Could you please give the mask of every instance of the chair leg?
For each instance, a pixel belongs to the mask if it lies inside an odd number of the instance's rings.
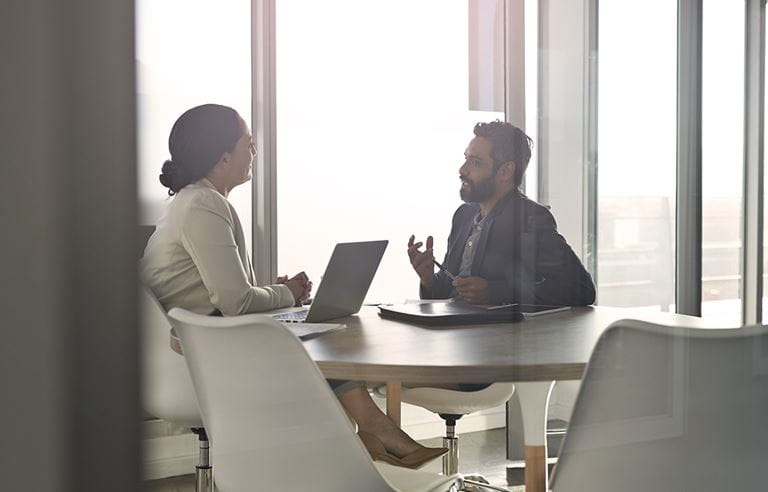
[[[438,414],[446,423],[446,433],[443,439],[443,447],[448,448],[448,452],[442,456],[442,473],[446,476],[458,473],[459,443],[455,431],[456,421],[463,416],[459,414]],[[477,491],[481,489],[485,489],[506,492],[511,492],[507,489],[489,485],[486,479],[479,475],[475,476],[471,475],[466,475],[461,480],[462,482],[461,491]]]
[[[448,452],[442,456],[442,474],[448,476],[458,472],[458,438],[454,437],[443,437],[443,447],[448,448]]]
[[[213,486],[212,467],[210,463],[209,446],[208,438],[204,428],[192,428],[192,432],[198,435],[199,445],[199,462],[196,468],[196,492],[213,492]]]
[[[446,421],[446,434],[443,440],[443,447],[447,448],[448,452],[442,456],[442,473],[446,476],[458,473],[458,459],[459,453],[458,438],[455,434],[455,425],[456,421],[460,416],[439,415]]]

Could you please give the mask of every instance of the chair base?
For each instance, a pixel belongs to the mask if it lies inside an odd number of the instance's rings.
[[[213,481],[212,466],[202,467],[198,466],[196,469],[196,492],[213,492]]]
[[[463,478],[463,485],[462,491],[469,492],[482,492],[489,490],[504,492],[511,492],[509,489],[490,485],[488,481],[481,475],[465,475]]]

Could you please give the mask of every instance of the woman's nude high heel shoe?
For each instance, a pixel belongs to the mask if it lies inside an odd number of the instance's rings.
[[[382,442],[375,436],[369,433],[362,431],[358,431],[358,435],[371,456],[373,460],[385,462],[394,465],[414,469],[418,468],[430,461],[446,453],[448,448],[433,448],[423,447],[407,455],[400,458],[387,451]]]

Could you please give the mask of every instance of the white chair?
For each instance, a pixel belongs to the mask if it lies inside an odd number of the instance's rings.
[[[636,321],[624,320],[615,323],[601,336],[591,357],[553,475],[552,486],[553,491],[681,491],[766,490],[765,471],[768,459],[768,326],[752,326],[736,329],[700,329],[662,326]]]
[[[446,434],[443,438],[443,447],[449,448],[449,452],[442,456],[442,469],[444,474],[458,473],[458,437],[455,432],[456,421],[465,415],[505,404],[510,399],[514,392],[514,383],[494,383],[485,388],[475,391],[462,391],[429,387],[401,387],[401,401],[410,404],[424,408],[439,415],[446,423]],[[385,385],[376,389],[380,395],[385,396]]]
[[[220,492],[258,490],[367,491],[458,491],[463,482],[457,475],[445,476],[374,463],[357,437],[340,404],[298,339],[279,323],[266,316],[207,317],[174,308],[168,315],[180,338],[199,401],[203,417],[213,445],[213,460],[216,466],[215,485]]]
[[[199,460],[196,470],[196,491],[212,492],[212,472],[209,457],[209,445],[191,379],[183,357],[172,350],[169,342],[171,327],[163,308],[149,289],[142,285],[139,292],[142,338],[142,406],[145,411],[155,417],[189,427],[198,436],[199,448]]]

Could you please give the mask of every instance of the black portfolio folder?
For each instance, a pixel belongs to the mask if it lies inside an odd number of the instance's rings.
[[[455,302],[438,302],[411,303],[391,305],[379,305],[380,317],[395,319],[420,324],[437,326],[515,322],[523,320],[524,316],[515,306],[493,309]]]

